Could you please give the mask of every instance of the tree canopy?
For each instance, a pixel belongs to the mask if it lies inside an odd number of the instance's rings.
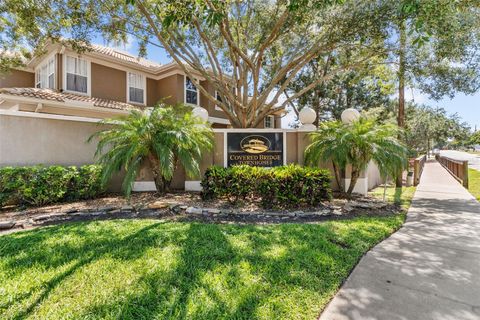
[[[315,90],[324,91],[328,112],[336,112],[349,104],[372,105],[383,99],[386,93],[371,85],[371,81],[378,82],[377,73],[364,73],[365,68],[377,69],[372,64],[400,64],[404,80],[413,81],[434,98],[452,94],[458,90],[470,93],[478,90],[479,40],[479,3],[472,0],[385,0],[381,1],[361,0],[279,0],[275,1],[205,0],[31,0],[5,0],[0,3],[0,59],[2,70],[19,65],[33,53],[37,55],[48,41],[64,42],[78,50],[88,50],[87,44],[100,33],[107,40],[125,40],[132,35],[140,45],[139,55],[146,55],[147,46],[162,47],[206,97],[220,107],[235,127],[255,127],[267,115],[281,111],[287,105],[300,99],[300,105],[305,102],[304,96]],[[207,92],[198,82],[205,80],[220,94],[221,101]],[[303,78],[313,67],[317,71],[308,78]],[[281,98],[285,91],[289,93],[287,98]]]

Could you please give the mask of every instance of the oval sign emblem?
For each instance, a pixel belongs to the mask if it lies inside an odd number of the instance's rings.
[[[248,153],[257,154],[265,152],[269,150],[271,146],[271,145],[270,141],[266,138],[262,136],[258,135],[252,135],[246,137],[241,140],[240,145],[241,149],[246,152]]]

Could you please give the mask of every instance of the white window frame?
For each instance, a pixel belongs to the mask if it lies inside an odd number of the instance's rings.
[[[146,101],[147,97],[146,91],[147,91],[147,78],[145,74],[137,72],[129,71],[127,71],[126,74],[127,81],[126,82],[127,84],[126,89],[127,99],[127,103],[141,105],[145,106],[147,105]],[[134,74],[142,77],[143,87],[143,103],[138,102],[130,100],[130,89],[129,91],[130,85],[130,79],[129,74]]]
[[[54,53],[49,56],[40,63],[39,63],[35,69],[35,88],[40,88],[53,89],[53,90],[57,88],[57,81],[56,77],[57,73],[57,64],[56,53]],[[40,81],[41,73],[41,69],[45,66],[46,66],[47,72],[46,77],[47,87],[38,87],[38,84],[42,85],[41,84],[41,79]],[[53,73],[48,73],[48,69],[49,65],[52,60],[53,60],[53,71],[54,79],[53,88],[48,87],[48,82],[49,76]]]
[[[275,128],[275,116],[271,115],[267,115],[264,119],[264,128],[273,129]],[[270,119],[271,126],[267,126],[267,119]]]
[[[80,95],[91,96],[91,82],[92,78],[91,71],[91,61],[88,59],[79,55],[67,54],[63,54],[62,61],[63,59],[62,63],[63,69],[62,67],[63,79],[63,88],[65,92],[67,92]],[[82,59],[86,61],[87,65],[87,93],[80,92],[67,89],[67,57],[69,57],[77,59]]]
[[[197,104],[187,103],[187,99],[186,101],[187,96],[187,92],[186,83],[188,76],[186,75],[184,75],[184,89],[183,87],[184,95],[184,102],[186,105],[195,106],[200,106],[200,91],[197,87],[196,89],[197,95]],[[195,85],[193,82],[193,81],[191,82]],[[197,80],[198,82],[198,79],[194,79]]]

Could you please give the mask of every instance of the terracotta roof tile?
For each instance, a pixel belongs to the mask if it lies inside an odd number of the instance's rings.
[[[75,94],[48,89],[28,88],[2,88],[0,91],[1,94],[5,94],[23,97],[34,98],[44,100],[54,101],[61,102],[73,101],[77,101],[81,103],[88,103],[95,107],[99,107],[119,110],[123,110],[138,109],[136,106],[122,102],[111,100],[92,97]]]
[[[95,44],[91,44],[91,49],[95,52],[113,57],[114,58],[122,60],[128,62],[137,64],[143,67],[152,68],[156,69],[161,67],[163,65],[149,60],[133,55],[123,51]]]

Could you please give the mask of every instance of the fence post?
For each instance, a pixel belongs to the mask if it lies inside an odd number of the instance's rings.
[[[414,160],[414,186],[417,186],[419,182],[419,178],[420,170],[419,162],[418,158]]]
[[[468,168],[469,168],[468,164],[468,160],[464,161],[463,162],[463,186],[468,189],[469,183],[469,172]]]

